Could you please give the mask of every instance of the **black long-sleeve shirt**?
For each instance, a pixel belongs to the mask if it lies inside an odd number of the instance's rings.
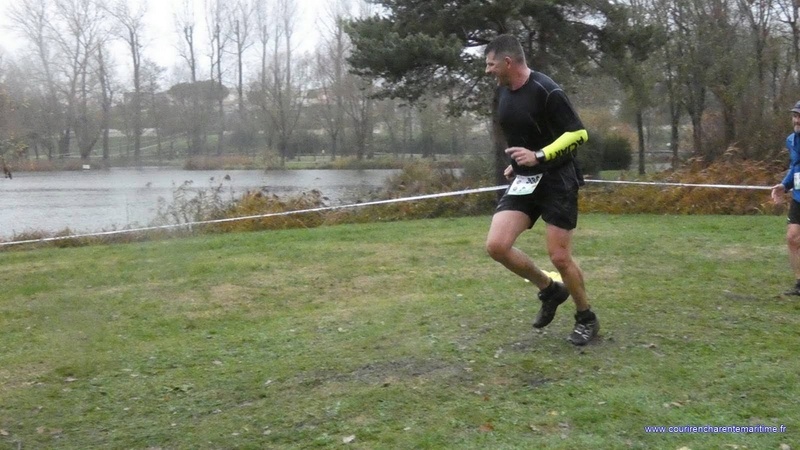
[[[532,70],[529,77],[523,86],[515,90],[504,87],[499,87],[498,117],[500,126],[504,134],[508,147],[523,147],[534,151],[542,149],[550,144],[567,132],[583,130],[583,125],[565,93],[558,84],[546,75]],[[571,166],[575,156],[574,148],[551,159],[531,167],[517,165],[516,161],[510,160],[515,173],[519,175],[532,175],[555,170],[567,165]],[[574,170],[578,183],[583,185],[583,180],[579,170]]]

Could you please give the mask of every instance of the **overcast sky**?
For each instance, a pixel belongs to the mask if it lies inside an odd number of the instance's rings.
[[[177,57],[176,47],[178,38],[175,32],[174,15],[184,0],[129,0],[132,5],[143,2],[147,4],[147,28],[144,34],[146,47],[144,55],[162,66],[169,68],[176,63]],[[298,7],[298,21],[296,31],[293,37],[299,51],[312,51],[316,45],[315,32],[316,24],[321,15],[326,11],[326,6],[333,0],[296,0]],[[13,4],[19,4],[22,0],[0,0],[0,47],[15,57],[24,48],[20,37],[8,29],[7,11]],[[200,15],[204,9],[203,0],[193,0],[195,4],[196,21],[201,29],[205,27],[204,19]],[[205,45],[205,37],[199,45]]]

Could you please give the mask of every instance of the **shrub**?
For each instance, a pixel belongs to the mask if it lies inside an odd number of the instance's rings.
[[[597,176],[602,169],[603,153],[603,137],[598,134],[590,134],[589,139],[586,143],[577,148],[577,161],[584,175]]]
[[[495,206],[493,193],[454,196],[365,207],[306,212],[302,214],[276,214],[284,212],[323,209],[327,207],[323,193],[315,189],[295,196],[280,197],[265,190],[247,192],[239,198],[228,197],[222,185],[212,186],[208,189],[194,189],[189,181],[174,189],[171,204],[160,198],[157,217],[152,225],[161,225],[223,220],[255,216],[267,216],[248,219],[225,221],[202,225],[202,230],[219,232],[306,227],[315,227],[324,224],[349,223],[438,217],[454,217],[490,213]],[[388,179],[382,191],[366,201],[393,199],[449,192],[482,186],[486,183],[476,173],[475,178],[459,177],[454,170],[441,167],[430,161],[406,163],[402,171]]]
[[[627,138],[617,135],[611,135],[604,138],[602,145],[602,170],[629,170],[632,160],[632,150],[630,142]]]
[[[578,161],[582,170],[586,175],[597,176],[601,170],[629,170],[632,160],[632,152],[630,142],[627,138],[618,134],[603,135],[599,133],[591,133],[588,142],[578,148]]]
[[[187,159],[184,164],[184,170],[218,170],[225,169],[230,170],[255,169],[258,165],[256,159],[252,157],[241,155],[222,155],[220,156],[195,156]]]
[[[152,224],[156,226],[197,222],[212,219],[220,218],[227,207],[234,201],[232,197],[224,197],[225,190],[222,184],[212,186],[208,189],[194,189],[192,181],[186,181],[172,191],[172,201],[168,202],[162,198],[158,198],[158,203],[156,217]]]
[[[232,131],[232,132],[228,138],[227,144],[232,147],[244,149],[253,149],[258,147],[263,141],[257,130],[242,127],[238,127]]]
[[[581,210],[589,212],[622,213],[689,214],[776,214],[784,212],[784,207],[773,205],[766,190],[760,189],[741,189],[698,187],[677,187],[630,185],[590,185],[581,196]],[[699,159],[694,160],[681,170],[664,172],[649,177],[644,181],[692,184],[715,184],[768,187],[775,184],[785,170],[784,163],[743,159],[736,149],[730,149],[727,153],[710,165]]]
[[[217,223],[209,226],[211,230],[223,232],[238,231],[251,231],[267,229],[309,228],[319,226],[325,222],[324,212],[309,212],[301,214],[293,214],[283,215],[279,213],[320,208],[325,206],[322,193],[316,189],[283,199],[265,190],[259,191],[248,191],[240,198],[221,212],[221,218],[236,218],[252,216],[266,216],[251,219]]]
[[[487,159],[481,156],[472,156],[464,159],[462,176],[463,182],[478,186],[493,183],[495,178],[495,170],[493,161]]]

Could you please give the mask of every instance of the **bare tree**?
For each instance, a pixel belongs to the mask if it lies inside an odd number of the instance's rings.
[[[99,36],[103,17],[102,9],[92,0],[57,0],[56,5],[55,21],[51,23],[54,39],[61,55],[65,57],[65,64],[61,66],[66,81],[67,123],[59,145],[60,155],[65,156],[69,153],[72,132],[74,131],[82,160],[88,158],[94,145],[98,139],[100,127],[90,110],[90,99],[97,81],[93,76],[90,66],[101,40]]]
[[[295,0],[276,0],[274,14],[275,20],[274,35],[269,34],[266,23],[258,23],[261,29],[262,57],[262,67],[261,82],[254,93],[254,98],[265,116],[269,118],[277,138],[278,151],[283,165],[289,154],[290,140],[297,126],[299,117],[306,100],[305,79],[308,67],[307,61],[294,55],[293,39],[297,10]],[[272,44],[272,52],[268,55],[267,42]]]
[[[796,0],[776,0],[776,8],[778,16],[778,20],[788,27],[790,32],[790,40],[791,44],[788,52],[792,63],[786,66],[787,78],[793,77],[795,84],[800,85],[800,3]]]
[[[195,39],[196,31],[196,23],[192,0],[184,0],[179,11],[175,13],[175,25],[177,30],[181,37],[178,47],[179,56],[184,59],[188,66],[190,75],[190,83],[195,84],[198,82],[197,74],[198,70],[197,52]],[[187,125],[188,155],[190,156],[199,154],[204,146],[203,144],[201,124],[197,121],[193,121]],[[191,111],[198,111],[200,108],[200,102],[198,98],[193,98],[189,100],[192,105]],[[191,92],[198,92],[197,88]]]
[[[246,113],[244,98],[244,54],[253,44],[253,29],[254,21],[253,16],[257,10],[255,1],[251,0],[237,0],[231,13],[229,26],[232,31],[234,48],[233,52],[236,58],[236,75],[237,105],[240,117],[243,121]]]
[[[106,43],[102,43],[98,46],[97,55],[97,74],[100,85],[101,93],[101,101],[102,115],[101,121],[102,143],[102,157],[104,161],[108,161],[110,157],[110,141],[109,137],[111,122],[111,112],[113,101],[114,91],[112,85],[109,67],[109,63],[106,57],[107,51],[105,47]]]
[[[0,168],[3,177],[12,178],[11,168],[8,164],[8,160],[20,157],[25,153],[27,144],[25,142],[26,129],[21,120],[21,115],[16,112],[22,105],[19,99],[24,99],[21,92],[11,93],[15,86],[10,86],[9,66],[7,65],[5,55],[0,50]]]
[[[399,136],[399,121],[400,113],[394,101],[390,99],[384,99],[376,102],[375,106],[376,120],[376,125],[379,125],[386,134],[388,140],[387,145],[388,150],[397,157],[401,147]]]
[[[268,78],[269,48],[272,37],[272,21],[271,8],[267,8],[267,2],[262,2],[257,5],[256,10],[256,17],[257,39],[259,46],[260,54],[259,58],[260,66],[258,82],[254,83],[250,95],[250,100],[257,106],[260,117],[257,121],[261,122],[266,140],[267,147],[271,146],[272,135],[271,130],[271,121],[269,111],[269,105],[267,101],[266,88],[268,84]]]
[[[163,130],[164,115],[159,95],[160,87],[160,81],[166,69],[147,59],[143,63],[142,67],[143,95],[148,100],[146,108],[149,112],[149,120],[153,125],[155,131],[156,143],[156,156],[159,163],[161,162],[163,155],[162,142],[163,138],[162,134]]]
[[[707,146],[703,155],[710,161],[716,158],[719,154],[738,139],[737,123],[740,101],[745,96],[748,85],[755,70],[755,62],[750,56],[752,52],[748,39],[745,37],[743,20],[736,10],[735,4],[730,0],[713,0],[708,3],[700,17],[704,22],[697,25],[708,29],[705,37],[714,55],[709,67],[710,73],[708,80],[709,89],[719,101],[722,115],[723,129],[723,142],[718,146]],[[738,70],[730,70],[731,65],[739,65]]]
[[[598,58],[599,66],[617,81],[625,94],[625,104],[633,113],[637,132],[638,148],[638,174],[645,174],[646,138],[645,114],[653,103],[653,95],[652,86],[659,80],[659,74],[653,66],[652,59],[662,45],[657,26],[650,22],[646,0],[626,0],[623,7],[609,13],[609,26],[603,31]]]
[[[649,7],[654,24],[661,30],[664,35],[665,40],[659,51],[654,52],[658,55],[658,64],[661,69],[663,91],[666,95],[665,104],[670,124],[670,138],[669,145],[671,153],[671,165],[673,169],[677,169],[680,162],[680,123],[683,111],[681,103],[678,69],[674,39],[675,27],[670,18],[669,10],[672,0],[650,0]]]
[[[702,118],[707,106],[707,80],[710,76],[708,69],[712,63],[710,60],[712,56],[705,43],[707,30],[700,26],[698,4],[699,0],[680,0],[672,3],[670,14],[675,27],[674,41],[675,45],[675,55],[679,64],[678,79],[679,83],[682,87],[682,105],[688,113],[692,124],[692,130],[693,152],[699,154],[703,148],[703,139],[704,135]]]
[[[209,35],[211,36],[210,47],[211,74],[210,79],[217,82],[221,86],[223,86],[223,56],[229,37],[227,26],[228,22],[225,17],[231,13],[227,9],[223,0],[208,0],[206,16],[208,20]],[[216,152],[218,156],[222,154],[224,143],[225,120],[224,105],[224,98],[219,97],[217,107],[217,132],[218,136]]]
[[[65,112],[60,100],[60,82],[55,69],[58,65],[52,38],[53,9],[49,8],[50,3],[46,0],[23,0],[9,8],[9,17],[13,29],[19,32],[32,46],[38,64],[37,71],[32,81],[42,86],[41,99],[38,103],[41,111],[37,116],[33,133],[34,147],[37,150],[40,143],[45,148],[49,159],[53,157],[66,121]]]
[[[373,110],[373,94],[374,88],[372,80],[362,78],[352,74],[347,74],[345,82],[346,90],[346,94],[344,99],[345,113],[349,118],[353,132],[356,149],[356,156],[359,160],[363,159],[365,155],[371,157],[372,153],[369,149],[374,129]]]
[[[195,33],[196,23],[192,0],[183,0],[179,9],[174,16],[175,28],[181,38],[177,47],[179,56],[187,63],[189,69],[190,77],[189,81],[193,83],[198,81],[197,76],[198,66],[196,54]]]
[[[257,25],[258,3],[254,0],[237,0],[233,6],[228,25],[230,30],[233,48],[230,53],[235,57],[237,116],[234,122],[234,136],[239,152],[245,153],[245,146],[250,147],[255,143],[256,133],[246,107],[244,78],[245,66],[245,54],[255,43],[258,24]]]
[[[132,69],[133,92],[131,96],[131,102],[133,126],[134,150],[134,158],[137,163],[141,163],[142,108],[142,79],[141,75],[142,61],[141,51],[143,47],[142,36],[144,29],[144,17],[146,13],[146,4],[141,2],[136,10],[132,10],[127,0],[117,0],[115,4],[109,11],[121,26],[118,35],[126,44],[130,53]]]
[[[756,2],[749,0],[737,0],[740,11],[744,16],[751,31],[750,35],[753,40],[753,46],[755,50],[755,54],[757,77],[759,94],[764,92],[765,73],[767,65],[765,55],[772,26],[774,2],[773,0],[763,0]],[[762,95],[756,95],[757,101],[757,108],[756,112],[760,120],[764,111],[763,104],[764,97]]]
[[[345,109],[344,101],[345,79],[348,68],[346,58],[349,53],[351,45],[345,30],[345,21],[351,18],[351,0],[335,0],[328,5],[325,15],[320,22],[321,40],[316,52],[316,64],[315,71],[317,80],[320,85],[320,118],[330,141],[330,159],[335,159],[339,151],[339,147],[343,138]]]

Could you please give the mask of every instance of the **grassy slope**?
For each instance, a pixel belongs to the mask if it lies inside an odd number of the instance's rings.
[[[489,218],[420,221],[211,236],[138,244],[0,253],[0,448],[299,448],[339,446],[354,436],[348,448],[705,448],[771,448],[800,442],[800,394],[797,353],[800,301],[775,295],[792,283],[783,245],[784,221],[779,217],[583,215],[576,237],[576,252],[602,325],[600,343],[576,350],[563,339],[571,329],[573,308],[568,303],[544,332],[534,332],[529,324],[537,308],[532,288],[486,257],[482,245]],[[644,434],[646,425],[750,425],[788,425],[785,434]],[[539,261],[544,261],[542,230],[538,226],[519,243]]]

